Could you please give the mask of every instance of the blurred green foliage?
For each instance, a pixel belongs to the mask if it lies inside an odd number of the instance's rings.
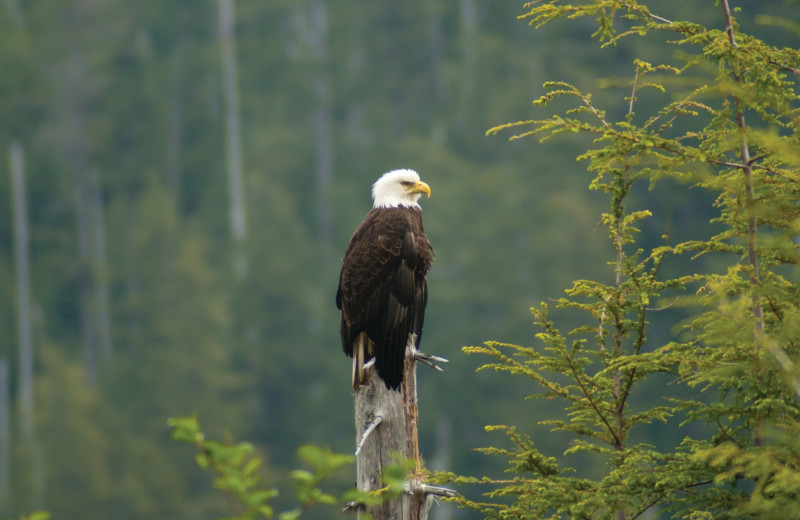
[[[253,455],[254,448],[252,444],[243,442],[237,444],[223,443],[205,438],[197,416],[172,418],[167,422],[172,429],[172,440],[193,444],[199,451],[194,458],[198,467],[215,471],[214,487],[225,492],[236,519],[274,518],[274,508],[267,503],[279,494],[276,488],[261,489],[259,471],[263,462],[262,458]],[[333,454],[330,450],[311,445],[303,445],[298,450],[299,457],[311,467],[311,471],[299,469],[290,472],[298,507],[279,514],[280,520],[291,520],[299,518],[310,508],[316,505],[338,506],[341,502],[338,498],[321,490],[319,486],[339,469],[354,463],[354,455]]]
[[[274,508],[267,503],[279,494],[276,488],[261,489],[259,472],[264,459],[253,454],[254,446],[246,441],[235,444],[207,439],[196,416],[170,418],[167,423],[172,429],[171,440],[191,444],[199,450],[194,459],[200,468],[213,470],[217,474],[213,484],[227,496],[236,519],[274,518]],[[346,491],[339,497],[323,491],[320,486],[342,468],[353,465],[355,459],[354,455],[333,453],[330,449],[312,445],[303,445],[298,450],[298,456],[310,469],[294,469],[289,475],[293,486],[297,507],[278,514],[279,520],[297,520],[307,513],[316,516],[320,515],[319,506],[333,506],[339,509],[353,509],[361,505],[377,505],[388,499],[400,496],[408,484],[409,475],[417,468],[415,461],[399,461],[384,468],[383,477],[384,488],[371,492],[366,492],[353,488]],[[370,515],[362,511],[361,517],[368,519]]]

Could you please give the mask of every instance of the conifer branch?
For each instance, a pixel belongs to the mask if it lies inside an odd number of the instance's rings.
[[[622,440],[619,435],[619,433],[606,418],[606,415],[596,401],[593,394],[585,384],[582,376],[572,358],[565,356],[565,360],[576,383],[592,409],[605,427],[613,440],[598,438],[607,442],[613,447],[618,448],[622,446]]]
[[[755,197],[752,164],[747,137],[747,127],[742,101],[738,95],[734,95],[735,117],[740,136],[739,145],[740,149],[739,154],[743,165],[741,169],[745,178],[747,221],[747,240],[748,262],[751,269],[750,277],[751,287],[752,312],[755,320],[754,334],[756,355],[765,343],[764,332],[765,332],[763,310],[760,294],[760,278],[758,256],[756,249],[757,233],[757,222],[755,212]],[[725,23],[725,29],[730,45],[734,48],[738,48],[735,32],[734,22],[728,0],[721,0]],[[754,442],[757,447],[765,443],[762,432],[763,425],[759,423],[755,428],[754,437]],[[732,65],[732,78],[737,85],[741,84],[741,74],[737,69],[735,61]]]
[[[745,176],[746,190],[746,200],[748,224],[747,229],[748,255],[748,262],[752,269],[751,278],[753,292],[752,296],[754,317],[756,321],[756,349],[760,349],[763,342],[764,326],[763,309],[758,291],[760,280],[757,251],[756,252],[757,224],[755,213],[755,200],[752,164],[747,137],[747,128],[744,111],[739,95],[734,96],[736,121],[740,134],[740,156],[742,163],[741,168]],[[726,32],[730,45],[738,49],[735,33],[734,23],[728,0],[720,0],[724,15]],[[741,76],[735,66],[732,75],[735,83],[741,84]]]
[[[621,2],[621,4],[627,8],[637,13],[660,23],[672,26],[673,22],[665,18],[655,15],[650,12],[637,5],[633,5],[628,2]]]

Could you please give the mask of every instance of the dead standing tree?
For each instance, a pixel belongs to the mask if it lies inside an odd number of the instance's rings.
[[[400,459],[414,461],[414,466],[402,496],[385,501],[379,505],[370,507],[365,510],[376,520],[426,520],[435,495],[444,496],[455,496],[454,492],[448,489],[425,485],[423,479],[418,440],[418,406],[416,380],[416,362],[421,361],[437,370],[441,370],[435,363],[448,361],[442,358],[419,353],[415,346],[415,334],[410,334],[407,342],[403,381],[399,391],[390,390],[376,374],[374,368],[370,367],[368,384],[355,389],[355,402],[357,486],[360,491],[374,492],[384,488],[383,477],[384,468]],[[359,518],[364,510],[359,508]]]
[[[355,231],[345,251],[336,297],[336,305],[342,311],[341,332],[343,350],[353,361],[353,387],[355,391],[358,489],[386,503],[377,504],[367,496],[359,504],[359,516],[365,509],[376,520],[418,520],[427,518],[430,490],[422,481],[417,432],[418,414],[415,372],[416,361],[423,361],[433,366],[443,359],[418,354],[416,347],[423,325],[427,294],[426,274],[433,261],[433,250],[425,234],[418,200],[423,193],[430,196],[431,190],[412,169],[397,169],[383,174],[372,186],[373,207]],[[396,485],[383,490],[386,483],[396,484],[397,479],[388,479],[385,471],[394,459],[411,460],[413,470],[404,483],[406,491],[397,499],[384,491],[396,492]],[[372,355],[375,361],[364,362]]]

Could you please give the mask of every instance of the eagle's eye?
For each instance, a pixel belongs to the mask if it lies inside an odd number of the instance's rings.
[[[412,183],[409,181],[401,181],[401,185],[405,187],[411,186]]]

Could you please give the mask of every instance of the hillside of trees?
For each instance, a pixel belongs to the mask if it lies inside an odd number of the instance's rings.
[[[525,381],[475,369],[485,361],[462,353],[462,347],[494,339],[526,346],[535,342],[530,307],[561,296],[574,279],[614,280],[613,248],[600,217],[608,201],[587,189],[586,165],[575,160],[593,141],[585,134],[541,143],[485,133],[495,125],[535,117],[531,102],[545,93],[543,82],[557,79],[594,92],[596,101],[621,118],[628,107],[623,97],[604,88],[631,74],[639,51],[668,59],[677,51],[657,41],[625,41],[603,48],[587,43],[597,24],[582,20],[551,24],[545,34],[517,18],[526,12],[523,3],[482,0],[388,2],[252,0],[125,2],[119,0],[7,1],[0,6],[0,207],[0,399],[0,519],[46,508],[57,518],[218,518],[229,514],[226,501],[195,468],[190,451],[170,441],[167,418],[196,414],[215,437],[250,440],[265,460],[264,481],[282,490],[277,505],[291,501],[287,472],[298,465],[296,449],[307,442],[350,453],[354,447],[350,362],[342,353],[334,298],[341,257],[350,235],[370,207],[370,186],[382,172],[401,167],[416,169],[433,191],[422,203],[427,234],[436,250],[422,350],[451,359],[443,374],[419,369],[421,451],[429,468],[473,475],[503,472],[504,463],[473,450],[497,441],[484,424],[512,424],[535,431],[542,414],[563,413],[553,401],[523,399],[532,392]],[[639,185],[627,196],[632,207],[648,207],[654,216],[642,225],[641,244],[656,247],[667,224],[674,244],[715,233],[713,194],[666,182],[656,194]],[[719,10],[698,11],[695,2],[673,2],[662,15],[724,28]],[[798,47],[797,37],[756,24],[742,4],[741,25],[773,45]],[[686,311],[672,308],[648,334],[654,344],[666,344]],[[758,13],[782,16],[792,1],[759,2]],[[438,518],[479,518],[472,510],[441,508]],[[711,270],[718,258],[710,254],[693,262],[698,271]],[[663,442],[656,424],[640,433],[650,443]],[[332,485],[347,488],[354,479],[345,472]],[[569,309],[557,312],[567,325],[578,319]],[[549,436],[539,448],[564,448]],[[340,517],[325,509],[313,518]]]

